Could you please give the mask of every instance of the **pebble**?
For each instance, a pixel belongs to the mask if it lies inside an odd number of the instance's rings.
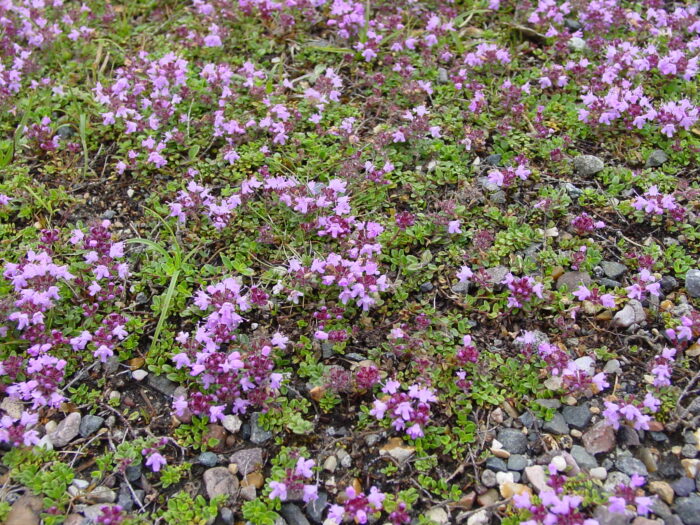
[[[14,502],[6,518],[5,525],[39,525],[40,521],[39,513],[43,507],[43,502],[41,498],[35,496],[23,495]]]
[[[694,458],[697,454],[698,450],[696,445],[691,444],[687,444],[682,447],[681,454],[684,458],[688,458],[690,459]]]
[[[609,472],[608,476],[604,485],[604,489],[610,493],[614,493],[617,486],[621,484],[628,485],[630,481],[630,477],[624,473],[615,471]]]
[[[497,502],[500,498],[498,491],[494,488],[491,488],[484,493],[477,497],[477,503],[481,506],[488,506],[493,504]]]
[[[343,449],[339,449],[336,453],[337,458],[340,462],[341,467],[345,468],[349,468],[352,464],[352,457]]]
[[[251,415],[251,424],[250,441],[254,443],[259,445],[264,443],[269,440],[272,436],[272,432],[266,430],[262,428],[259,423],[260,412],[256,412]]]
[[[75,438],[79,433],[81,421],[81,414],[78,412],[72,412],[58,424],[55,430],[48,435],[48,437],[53,446],[57,448],[61,448],[65,446]]]
[[[685,525],[700,525],[700,496],[696,495],[692,495],[688,497],[679,498],[674,506],[674,509]]]
[[[596,174],[604,169],[604,162],[599,158],[592,155],[582,155],[575,158],[573,162],[574,169],[582,176],[590,176]]]
[[[698,474],[699,470],[698,469],[699,463],[700,465],[700,460],[694,459],[682,459],[681,463],[684,469],[686,475],[691,478],[695,478]]]
[[[660,281],[661,287],[663,292],[667,294],[678,288],[678,281],[672,276],[663,276]]]
[[[298,505],[291,503],[286,503],[282,505],[280,513],[285,520],[289,525],[310,525],[309,521],[304,515]]]
[[[79,427],[79,432],[81,437],[85,438],[91,435],[99,429],[103,424],[105,420],[103,417],[88,414],[82,418]]]
[[[590,469],[589,473],[592,478],[597,479],[602,481],[606,479],[608,474],[606,469],[603,467],[597,467]]]
[[[600,265],[603,270],[603,272],[608,278],[613,280],[617,280],[627,271],[627,267],[625,265],[618,262],[610,261],[603,261]]]
[[[627,328],[633,324],[637,323],[638,324],[642,322],[646,319],[646,314],[641,303],[635,299],[631,299],[622,309],[615,314],[612,320],[612,326],[620,328]]]
[[[104,486],[97,486],[87,496],[91,502],[96,503],[113,503],[117,500],[117,495],[114,490]]]
[[[630,476],[636,474],[643,476],[647,476],[648,472],[646,466],[639,460],[633,457],[629,456],[623,456],[618,458],[615,462],[615,466],[622,472]]]
[[[562,414],[567,424],[576,429],[583,430],[589,426],[592,416],[590,411],[590,407],[588,403],[582,403],[581,405],[564,407]]]
[[[242,425],[241,419],[236,415],[229,414],[223,417],[222,425],[228,432],[232,434],[236,434],[240,429]]]
[[[593,513],[593,518],[597,521],[598,525],[628,525],[632,518],[626,514],[616,513],[609,511],[605,506],[597,506]]]
[[[470,285],[471,284],[467,281],[468,282],[459,282],[454,285],[453,285],[451,289],[453,293],[457,294],[461,294],[465,295],[469,293]]]
[[[584,469],[589,470],[598,467],[598,463],[594,457],[585,450],[585,448],[579,445],[574,445],[571,449],[571,454],[574,459],[579,466]]]
[[[240,485],[244,487],[250,486],[255,487],[257,490],[263,487],[265,481],[263,475],[259,472],[253,472],[245,476]]]
[[[490,521],[490,513],[486,510],[481,510],[471,515],[467,520],[467,525],[488,525]]]
[[[573,37],[568,41],[568,46],[571,50],[576,51],[583,51],[587,46],[585,40],[579,37]]]
[[[514,429],[505,428],[500,430],[497,437],[498,441],[503,445],[503,448],[512,454],[523,454],[527,452],[527,437],[521,431]]]
[[[546,477],[544,469],[541,465],[534,465],[525,468],[525,476],[527,480],[539,494],[540,491],[549,489],[546,483]]]
[[[207,495],[210,499],[220,495],[226,495],[230,496],[234,495],[238,488],[239,483],[237,478],[225,467],[215,467],[209,469],[204,472],[203,479]]]
[[[219,515],[220,521],[225,525],[232,525],[234,522],[234,514],[232,510],[227,507],[220,508]]]
[[[125,475],[126,479],[130,482],[134,482],[140,479],[142,472],[142,465],[128,465],[125,470]]]
[[[0,404],[0,409],[4,410],[7,415],[14,419],[20,419],[23,411],[23,404],[20,400],[13,398],[5,397]]]
[[[331,455],[324,461],[323,465],[323,469],[329,472],[333,472],[336,470],[338,461],[335,455]]]
[[[141,381],[147,377],[148,375],[148,371],[140,369],[136,370],[132,373],[132,377],[137,381]]]
[[[645,164],[645,168],[652,168],[659,167],[666,163],[669,159],[668,155],[662,150],[656,149],[650,153]]]
[[[496,486],[497,482],[496,473],[490,469],[486,469],[482,471],[480,479],[483,485],[489,488]]]
[[[692,297],[700,297],[700,269],[691,269],[686,273],[685,282],[685,287],[688,294]]]
[[[197,462],[207,467],[213,467],[217,465],[219,461],[218,457],[215,453],[207,451],[200,454],[197,458]]]
[[[574,362],[577,366],[579,370],[583,370],[590,376],[595,375],[595,360],[589,356],[584,356],[575,360]]]
[[[261,468],[263,464],[263,452],[261,448],[249,448],[247,449],[239,450],[231,455],[229,459],[230,463],[237,465],[238,469],[242,476],[246,475]]]
[[[441,525],[449,523],[449,516],[443,507],[434,507],[425,512],[425,517],[429,519],[430,521]]]
[[[585,448],[588,453],[594,455],[601,453],[606,453],[613,449],[615,442],[615,434],[613,428],[606,421],[602,420],[594,425],[592,428],[583,434],[582,439]]]
[[[684,475],[684,468],[679,458],[674,455],[669,454],[665,454],[658,460],[658,469],[657,471],[658,475],[664,479],[676,479]]]
[[[380,455],[389,455],[401,463],[405,461],[415,453],[415,447],[405,446],[403,440],[397,437],[389,439],[385,445],[380,448]]]
[[[696,487],[695,480],[684,476],[673,482],[671,486],[676,496],[681,497],[685,497],[689,496],[693,492],[694,492]]]
[[[543,428],[544,431],[559,435],[563,435],[568,434],[570,430],[568,425],[565,420],[562,414],[558,413],[555,413],[552,419],[544,423]]]
[[[158,375],[148,374],[148,385],[161,393],[169,397],[172,397],[177,387],[177,384],[169,380],[166,376],[162,375]]]
[[[636,430],[626,425],[622,425],[619,429],[617,433],[617,439],[619,444],[628,447],[636,447],[640,446],[640,440],[639,435]]]
[[[535,402],[539,405],[543,406],[543,407],[555,410],[559,409],[561,406],[561,402],[557,399],[536,399]]]
[[[674,497],[674,493],[673,489],[667,482],[663,481],[650,481],[648,488],[650,493],[658,495],[662,500],[668,504],[672,504]]]
[[[308,515],[311,521],[319,524],[323,522],[323,516],[325,512],[328,502],[328,495],[326,491],[320,490],[318,493],[318,498],[306,505],[306,510]]]
[[[556,285],[558,291],[566,287],[570,293],[574,291],[581,285],[588,286],[591,284],[592,280],[590,276],[587,272],[575,271],[571,271],[565,273],[558,278]]]
[[[526,468],[529,462],[527,456],[522,455],[518,454],[512,454],[508,459],[507,466],[508,470],[521,472]]]
[[[648,448],[645,447],[640,450],[639,457],[644,464],[648,471],[648,472],[653,473],[658,470],[658,466],[656,460],[654,456]]]

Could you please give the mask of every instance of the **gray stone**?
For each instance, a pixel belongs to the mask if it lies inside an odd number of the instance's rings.
[[[91,502],[96,503],[114,503],[117,499],[117,494],[111,489],[107,487],[103,486],[96,486],[93,490],[89,492],[88,497]]]
[[[536,398],[535,403],[544,407],[555,410],[559,409],[561,407],[561,403],[559,400],[555,399],[537,399]]]
[[[497,483],[497,478],[495,472],[489,469],[484,469],[481,474],[481,481],[483,485],[489,488],[495,487]]]
[[[502,157],[500,154],[491,154],[486,157],[483,161],[485,165],[492,166],[497,166],[501,163]]]
[[[489,196],[490,201],[496,204],[502,204],[506,202],[506,194],[503,190],[499,190],[499,191],[494,192]]]
[[[289,525],[310,525],[310,523],[301,510],[297,505],[290,503],[283,504],[280,512],[282,516]]]
[[[548,490],[549,488],[546,483],[546,477],[544,469],[541,465],[534,465],[526,467],[525,472],[525,476],[527,480],[535,489],[538,493],[544,490]]]
[[[434,289],[434,285],[430,282],[426,282],[422,284],[419,286],[421,292],[426,293],[431,291]]]
[[[617,433],[617,440],[620,445],[628,447],[636,447],[640,446],[640,440],[639,435],[636,430],[626,425],[621,425]]]
[[[149,386],[161,393],[169,397],[172,397],[177,387],[177,384],[169,380],[166,376],[162,375],[149,374],[147,378],[147,382]]]
[[[447,71],[445,68],[440,67],[437,71],[438,73],[438,82],[443,84],[449,82],[449,79]]]
[[[674,290],[678,288],[678,281],[672,276],[663,276],[660,281],[661,288],[663,292],[667,294]]]
[[[652,168],[659,167],[669,160],[668,156],[663,150],[657,149],[652,151],[646,161],[645,168]]]
[[[142,472],[142,465],[128,465],[125,470],[125,475],[126,479],[130,482],[134,482],[140,479]]]
[[[527,456],[522,455],[518,454],[512,454],[508,459],[507,466],[508,470],[513,471],[517,471],[519,472],[524,470],[528,465],[528,460]]]
[[[219,512],[219,517],[221,521],[225,525],[232,525],[234,522],[234,514],[231,509],[227,507],[222,507]]]
[[[623,264],[617,262],[611,261],[603,261],[600,265],[603,270],[604,274],[610,279],[617,280],[627,271],[627,267]]]
[[[685,287],[688,294],[692,297],[700,297],[700,270],[696,269],[687,271],[685,279]]]
[[[222,425],[226,430],[232,434],[236,434],[240,429],[242,425],[242,420],[236,415],[230,414],[223,417]]]
[[[696,446],[695,445],[687,444],[682,447],[681,454],[684,458],[693,459],[696,457],[698,450]]]
[[[700,525],[700,496],[696,495],[690,495],[692,496],[680,498],[675,502],[674,509],[685,525]]]
[[[609,473],[603,488],[610,493],[614,493],[618,485],[622,484],[628,486],[630,482],[630,477],[624,473],[615,471]]]
[[[79,430],[81,437],[85,438],[91,435],[97,431],[101,427],[105,420],[103,417],[92,415],[87,415],[82,418],[80,423]]]
[[[324,522],[324,513],[328,503],[328,496],[327,492],[320,490],[318,493],[318,498],[306,505],[306,509],[308,516],[312,522],[319,524]]]
[[[197,462],[202,465],[206,467],[213,467],[217,465],[219,461],[218,457],[215,453],[207,451],[200,454],[197,458]]]
[[[521,432],[515,429],[503,428],[498,434],[497,439],[503,446],[503,448],[512,454],[525,454],[527,451],[527,437]]]
[[[488,268],[484,271],[488,274],[487,281],[493,285],[497,285],[501,284],[505,277],[510,271],[507,267],[503,266],[495,266],[497,267]]]
[[[469,292],[470,286],[470,282],[466,281],[468,282],[459,282],[454,285],[453,285],[451,289],[453,293],[467,295]]]
[[[606,507],[599,506],[594,510],[593,516],[598,523],[598,525],[627,525],[632,521],[632,517],[626,514],[610,512]]]
[[[669,441],[669,438],[665,433],[661,432],[650,431],[648,435],[652,438],[651,439],[658,443],[664,443]]]
[[[238,479],[225,467],[215,467],[209,469],[204,472],[203,479],[207,495],[210,499],[220,495],[232,496],[236,494],[239,484]]]
[[[490,457],[486,460],[485,464],[487,468],[497,472],[508,472],[507,464],[502,459],[495,457]]]
[[[272,432],[263,429],[259,422],[260,412],[256,412],[251,415],[251,424],[250,441],[254,443],[259,445],[264,443],[269,440],[272,436]]]
[[[582,194],[583,196],[583,190],[572,184],[567,182],[563,186],[565,191],[566,191],[570,198],[574,199],[578,199]]]
[[[642,305],[637,299],[631,299],[621,310],[616,313],[612,320],[612,325],[621,328],[626,328],[636,323],[641,323],[647,318]]]
[[[230,455],[230,463],[235,463],[238,467],[238,472],[243,476],[260,469],[263,464],[263,452],[261,448],[250,448],[246,449],[240,450]]]
[[[569,292],[575,291],[581,285],[588,286],[591,284],[592,280],[590,276],[587,272],[577,271],[571,271],[563,274],[557,279],[556,288],[561,291],[565,286]]]
[[[582,176],[590,176],[596,174],[604,169],[604,164],[602,160],[595,156],[591,155],[582,155],[575,158],[573,162],[574,169]]]
[[[676,496],[681,497],[687,497],[695,491],[696,487],[695,480],[684,476],[675,481],[670,484]]]
[[[587,46],[585,40],[579,37],[573,37],[569,40],[568,44],[569,48],[574,51],[583,51]]]
[[[612,289],[622,287],[622,283],[618,281],[607,278],[602,278],[598,280],[598,281],[600,285],[605,287],[609,289]]]
[[[619,360],[615,359],[610,359],[606,364],[603,371],[608,374],[619,374],[621,371],[621,365]]]
[[[585,448],[579,445],[574,445],[571,449],[571,456],[575,459],[577,464],[582,468],[588,470],[598,467],[598,464],[595,458],[586,451]]]
[[[657,474],[667,480],[672,479],[676,479],[684,475],[685,470],[679,458],[671,454],[663,454],[658,461],[658,467]]]
[[[530,412],[526,412],[519,416],[519,420],[526,428],[531,429],[533,428],[538,429],[542,428],[543,421],[541,419],[537,418]]]
[[[564,24],[567,29],[572,33],[577,31],[583,28],[582,24],[578,21],[573,19],[568,18],[564,20]]]
[[[560,435],[564,435],[569,433],[570,429],[563,416],[559,413],[555,413],[553,418],[549,421],[546,421],[543,426],[543,430],[550,433]]]
[[[65,446],[75,438],[79,433],[81,421],[81,414],[78,412],[72,412],[65,417],[58,425],[55,431],[51,432],[48,437],[50,441],[55,448],[61,448]]]
[[[646,467],[643,462],[633,457],[629,456],[623,456],[618,458],[615,462],[615,467],[625,474],[629,476],[636,474],[643,476],[647,476],[648,472]]]
[[[134,504],[131,493],[127,485],[123,484],[120,488],[117,500],[117,504],[123,508],[127,512],[132,511]]]
[[[582,430],[587,427],[590,423],[592,416],[589,405],[588,403],[582,403],[581,405],[567,406],[562,409],[562,414],[567,424],[575,429]]]

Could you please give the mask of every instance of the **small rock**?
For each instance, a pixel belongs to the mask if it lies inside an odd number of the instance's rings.
[[[153,388],[159,392],[169,397],[172,397],[178,385],[163,375],[159,375],[149,374],[147,382],[149,386]]]
[[[614,493],[618,485],[622,484],[627,486],[630,482],[630,477],[624,473],[615,471],[609,473],[603,488],[610,493]]]
[[[435,523],[440,525],[444,524],[449,523],[449,516],[445,509],[441,507],[434,507],[425,512],[425,517]]]
[[[137,381],[141,381],[147,377],[148,375],[148,371],[141,369],[133,371],[132,373],[132,377]]]
[[[582,356],[584,357],[577,358],[574,362],[577,366],[579,370],[585,371],[589,376],[595,375],[595,361],[592,357],[588,356]]]
[[[467,520],[467,525],[488,525],[490,521],[490,515],[487,510],[480,510],[470,516]]]
[[[700,460],[694,459],[682,459],[681,462],[687,477],[694,478],[698,475],[699,470]]]
[[[504,460],[496,457],[491,457],[486,460],[485,464],[487,468],[497,472],[507,472],[508,470],[507,465]]]
[[[700,297],[700,270],[696,269],[692,269],[686,273],[685,282],[685,287],[688,294],[692,297]]]
[[[497,490],[493,488],[491,488],[484,493],[477,497],[477,503],[481,506],[487,506],[492,505],[497,502],[500,498],[499,494]]]
[[[660,284],[663,292],[667,294],[678,288],[678,281],[672,276],[663,276],[660,281]]]
[[[528,460],[527,456],[516,454],[512,454],[508,459],[507,466],[508,470],[521,472],[526,468],[528,464]]]
[[[598,523],[598,525],[626,525],[630,523],[632,519],[632,517],[626,514],[610,512],[606,507],[599,506],[594,510],[593,516]]]
[[[489,469],[484,469],[481,474],[481,481],[483,485],[489,488],[496,486],[497,482],[496,473]]]
[[[236,464],[241,475],[244,476],[254,471],[261,469],[263,462],[263,452],[261,448],[250,448],[237,451],[230,456],[229,460],[232,464]]]
[[[673,482],[671,486],[676,496],[681,497],[685,497],[689,496],[693,492],[694,492],[696,487],[695,480],[684,476]]]
[[[687,444],[682,447],[681,454],[684,458],[688,458],[690,459],[694,458],[697,454],[698,450],[696,446],[697,445]]]
[[[29,495],[23,495],[14,502],[6,519],[5,525],[39,525],[40,521],[39,514],[43,507],[43,502],[41,498]]]
[[[605,287],[608,289],[613,289],[617,288],[622,287],[622,283],[618,281],[607,278],[602,278],[598,280],[598,281],[600,285]]]
[[[547,490],[548,486],[546,482],[546,477],[544,469],[541,465],[534,465],[525,468],[525,475],[528,481],[538,493],[543,490]]]
[[[525,454],[527,451],[527,438],[521,431],[514,429],[505,428],[500,430],[497,437],[498,441],[502,444],[503,448],[512,454]]]
[[[621,371],[621,365],[619,360],[615,359],[610,359],[606,364],[603,371],[608,374],[619,374]]]
[[[254,443],[259,445],[264,443],[269,440],[272,436],[272,432],[266,430],[262,428],[259,423],[260,412],[256,412],[251,415],[251,426],[250,441]]]
[[[434,289],[434,285],[430,282],[426,282],[422,284],[421,284],[419,288],[421,292],[426,293],[431,291]]]
[[[217,440],[217,444],[211,447],[213,451],[218,452],[222,452],[226,447],[226,434],[225,429],[220,425],[211,423],[207,425],[207,432],[203,436],[203,440],[206,444],[210,440],[214,439]]]
[[[574,445],[571,449],[571,454],[574,459],[579,466],[584,469],[589,470],[597,467],[598,465],[596,459],[585,450],[585,448],[578,445]]]
[[[618,458],[615,462],[615,466],[622,472],[629,476],[636,474],[643,476],[647,476],[648,472],[646,466],[639,460],[633,457],[629,456],[623,456]]]
[[[585,448],[588,453],[594,455],[601,453],[606,453],[613,449],[615,442],[615,435],[613,427],[603,420],[594,425],[591,429],[583,434],[582,439]]]
[[[535,403],[549,409],[558,410],[561,406],[561,402],[557,399],[537,399],[536,398]]]
[[[658,432],[650,431],[648,435],[652,438],[651,439],[658,443],[665,443],[669,441],[669,437],[664,433],[662,432]]]
[[[304,515],[300,508],[296,505],[292,503],[286,503],[282,505],[280,513],[285,520],[289,525],[310,525],[309,521]]]
[[[606,469],[603,467],[597,467],[590,469],[589,473],[592,478],[597,479],[602,481],[606,479],[608,474]]]
[[[467,281],[465,282],[459,282],[452,286],[451,289],[453,293],[467,295],[469,292],[470,287],[470,283]]]
[[[500,285],[510,271],[508,267],[502,266],[497,266],[495,267],[488,268],[484,271],[487,273],[487,281],[491,284],[496,285]]]
[[[668,504],[672,504],[674,497],[674,492],[671,486],[667,482],[663,481],[650,481],[648,487],[650,493],[658,495],[660,498]]]
[[[600,265],[603,270],[604,274],[610,279],[617,280],[627,271],[627,267],[623,264],[617,262],[611,261],[603,261]]]
[[[499,491],[502,497],[507,499],[512,497],[516,495],[520,495],[525,493],[532,494],[532,490],[525,485],[517,483],[509,482],[505,482],[499,486]]]
[[[134,482],[140,479],[142,472],[142,465],[128,465],[125,470],[125,475],[126,479],[130,482]]]
[[[308,515],[312,522],[319,524],[323,522],[323,516],[327,506],[328,502],[328,495],[325,491],[321,490],[318,493],[318,498],[306,505],[306,510]]]
[[[236,434],[240,429],[242,425],[241,419],[236,415],[229,414],[223,417],[222,425],[226,430],[232,434]]]
[[[658,461],[658,468],[657,472],[659,476],[665,479],[676,479],[684,475],[685,471],[680,459],[674,455],[670,454],[663,454]]]
[[[632,525],[664,525],[663,521],[658,520],[654,520],[638,516],[632,521]]]
[[[14,419],[20,419],[22,415],[23,411],[23,404],[20,400],[13,398],[9,397],[5,397],[0,404],[0,409],[4,410],[7,415]]]
[[[241,482],[241,486],[244,487],[252,486],[258,489],[262,488],[264,484],[264,479],[263,475],[259,472],[252,472],[244,477],[243,481]]]
[[[573,37],[568,41],[568,46],[571,50],[576,51],[583,51],[587,46],[585,40],[579,37]]]
[[[533,429],[538,429],[542,428],[543,421],[541,419],[537,418],[530,412],[525,412],[517,418],[528,430]]]
[[[215,467],[209,469],[204,472],[203,478],[207,495],[210,499],[220,495],[233,496],[237,491],[239,483],[237,478],[225,467]]]
[[[219,515],[220,521],[225,525],[232,525],[234,522],[234,515],[232,510],[227,507],[220,508]]]
[[[700,525],[700,496],[696,495],[692,495],[688,497],[679,498],[674,506],[674,509],[685,525]]]
[[[573,292],[581,285],[588,286],[591,284],[592,280],[590,276],[587,272],[577,271],[571,271],[565,273],[558,278],[556,284],[557,290],[562,290],[565,286],[569,292]]]
[[[669,160],[668,156],[663,150],[657,149],[652,151],[647,160],[644,168],[652,168],[659,167]]]
[[[492,154],[487,156],[484,160],[484,164],[490,166],[499,166],[503,157],[499,154]]]
[[[59,423],[55,431],[52,432],[47,436],[55,448],[61,448],[65,446],[75,438],[79,433],[81,421],[81,414],[78,412],[72,412],[64,419]]]
[[[341,467],[345,468],[349,468],[352,464],[352,457],[344,450],[342,449],[338,449],[336,453],[337,458],[340,462]]]
[[[619,311],[614,316],[612,320],[612,326],[620,328],[626,328],[636,323],[641,323],[647,318],[642,305],[639,301],[632,299]]]
[[[591,155],[582,155],[575,158],[573,162],[574,168],[581,176],[590,176],[596,174],[604,169],[604,164],[602,160],[595,156]]]
[[[553,418],[549,421],[546,421],[543,426],[543,430],[550,433],[559,435],[563,435],[568,434],[570,430],[568,425],[565,420],[562,414],[558,413],[555,413]]]
[[[445,68],[440,67],[437,71],[438,73],[438,82],[443,84],[449,82],[449,79],[447,71]]]
[[[564,189],[567,193],[571,199],[578,199],[582,194],[583,196],[583,190],[572,184],[567,182],[563,184]]]
[[[648,448],[645,447],[640,450],[639,457],[644,464],[648,471],[648,472],[653,473],[658,470],[658,466],[656,460],[654,456]]]
[[[567,406],[562,410],[562,414],[567,424],[576,429],[583,430],[589,426],[592,416],[588,402],[580,405],[574,406]]]
[[[573,33],[583,28],[582,23],[574,19],[572,19],[568,18],[564,20],[564,22],[565,27],[569,30],[569,32]]]
[[[101,427],[105,420],[103,417],[88,414],[82,418],[79,427],[79,432],[81,437],[85,438],[91,435],[97,431]]]
[[[257,498],[257,491],[255,487],[251,486],[246,487],[240,487],[239,493],[240,497],[247,501],[251,501]]]
[[[217,465],[219,461],[218,457],[215,453],[207,451],[200,454],[197,458],[197,462],[202,465],[206,467],[213,467]]]
[[[323,468],[323,469],[329,472],[333,472],[336,470],[337,466],[337,459],[335,455],[331,455],[324,461]]]
[[[111,489],[107,487],[103,486],[97,486],[87,495],[87,499],[94,503],[114,503],[117,498],[117,494]]]
[[[415,447],[405,446],[401,438],[396,437],[388,440],[386,444],[380,448],[380,455],[388,454],[400,463],[405,461],[415,453]]]
[[[617,435],[617,439],[619,444],[623,446],[630,447],[636,447],[640,446],[640,442],[639,435],[636,430],[626,425],[622,425],[618,430]]]

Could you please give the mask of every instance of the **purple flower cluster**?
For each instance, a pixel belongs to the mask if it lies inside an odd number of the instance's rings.
[[[618,429],[621,423],[626,424],[630,424],[637,430],[648,430],[651,419],[651,415],[657,412],[661,403],[653,394],[647,393],[645,397],[641,402],[633,396],[629,396],[625,399],[617,402],[605,401],[605,409],[602,414],[613,428]]]
[[[286,469],[283,479],[279,481],[271,481],[268,485],[271,490],[268,497],[273,500],[277,498],[281,501],[286,501],[291,494],[300,494],[305,503],[309,503],[318,499],[318,485],[315,483],[308,483],[308,481],[313,479],[313,468],[315,464],[314,460],[299,457],[294,468],[290,468]]]
[[[516,157],[517,167],[508,167],[500,169],[491,170],[488,175],[488,181],[496,186],[506,188],[512,186],[516,179],[527,180],[531,173],[527,166],[527,160],[522,156]]]
[[[525,276],[518,278],[509,272],[501,283],[507,285],[511,294],[508,298],[508,306],[512,308],[522,308],[527,303],[533,300],[534,297],[543,298],[543,284],[536,281],[531,276]]]
[[[374,517],[378,517],[379,513],[383,510],[383,505],[386,495],[377,488],[373,486],[367,494],[356,491],[352,486],[345,489],[345,502],[341,505],[335,504],[331,506],[328,513],[327,520],[330,524],[340,525],[345,521],[354,521],[354,523],[364,524]],[[401,521],[392,521],[392,523],[404,523]]]
[[[379,420],[383,419],[388,415],[392,420],[392,425],[395,430],[400,431],[404,430],[407,435],[413,439],[424,436],[423,428],[430,419],[430,405],[438,400],[432,389],[418,384],[411,385],[406,392],[400,391],[401,383],[395,380],[388,380],[382,389],[385,396],[374,401],[370,414]]]
[[[662,215],[666,213],[675,221],[682,221],[685,216],[685,209],[679,205],[672,194],[664,194],[660,193],[656,185],[652,185],[643,195],[637,196],[631,205],[638,211],[643,211],[649,215]]]
[[[610,512],[632,516],[644,516],[648,515],[654,502],[653,498],[638,494],[638,489],[644,485],[646,481],[643,477],[637,474],[632,474],[630,481],[628,485],[621,483],[615,487],[614,495],[611,495],[608,499],[608,509]]]

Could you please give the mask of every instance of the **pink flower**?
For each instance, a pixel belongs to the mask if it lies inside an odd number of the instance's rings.
[[[154,450],[148,457],[145,463],[147,467],[148,467],[154,472],[159,472],[161,468],[167,464],[166,459],[158,452]],[[144,455],[148,452],[147,451],[143,451]]]
[[[287,498],[287,487],[285,483],[275,481],[269,482],[269,486],[272,490],[269,495],[269,498],[272,499],[278,498],[282,501],[285,501]]]

